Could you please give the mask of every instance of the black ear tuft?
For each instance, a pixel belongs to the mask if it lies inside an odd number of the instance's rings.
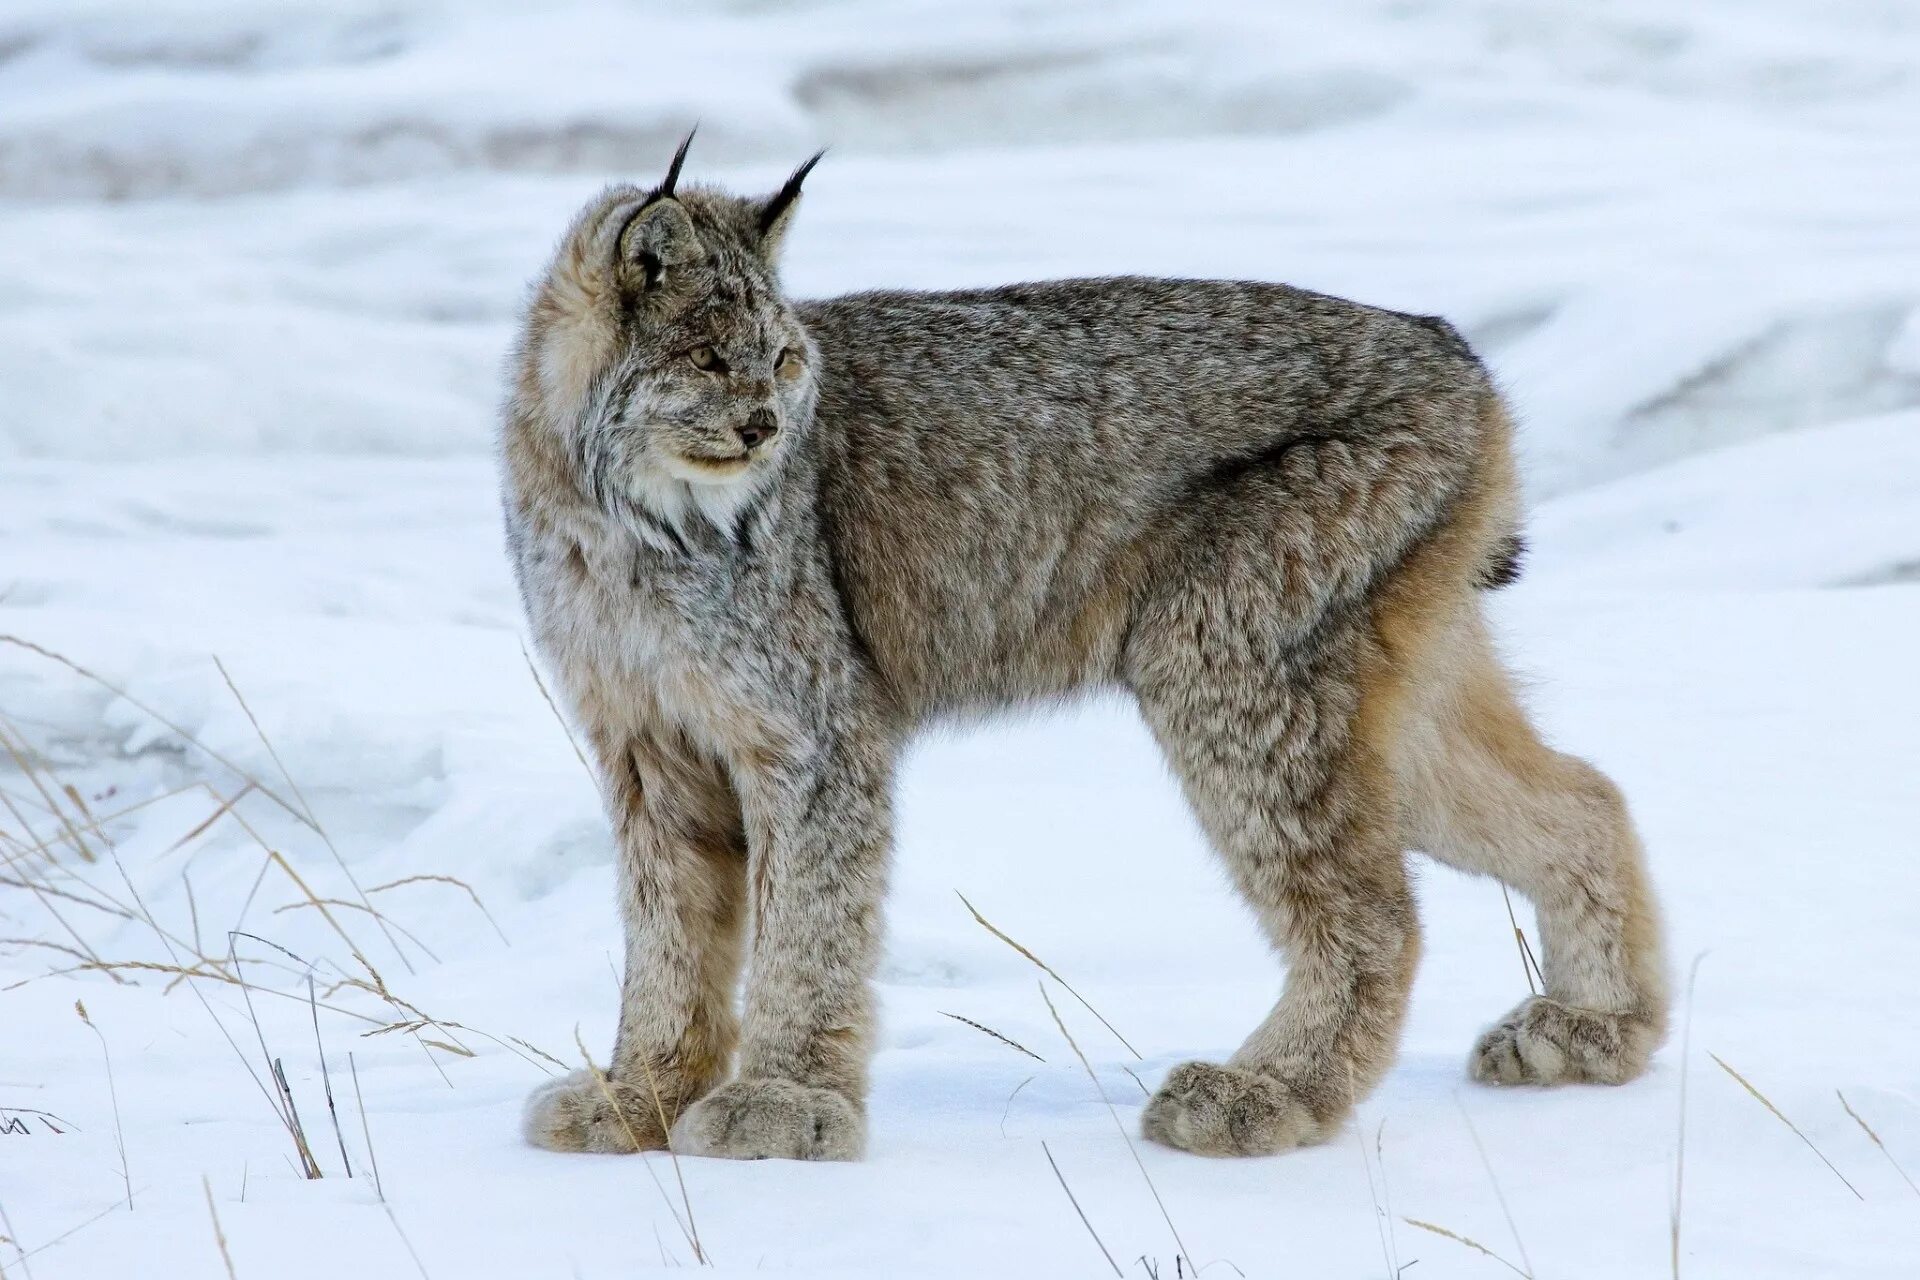
[[[617,258],[632,226],[645,212],[662,200],[673,198],[688,150],[697,130],[697,124],[685,137],[675,152],[664,180],[646,194],[630,211],[613,237],[613,253]],[[653,287],[659,283],[663,273],[663,265],[659,256],[643,250],[638,255],[646,287]]]
[[[688,134],[675,152],[664,180],[649,194],[648,203],[673,196],[690,145],[697,131],[697,124]]]
[[[769,198],[762,207],[758,219],[758,231],[764,237],[774,230],[800,195],[803,182],[813,168],[826,153],[825,147],[797,168],[777,192]]]

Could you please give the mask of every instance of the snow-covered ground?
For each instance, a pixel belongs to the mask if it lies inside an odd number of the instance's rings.
[[[1443,1227],[1544,1278],[1665,1275],[1685,1080],[1684,1276],[1912,1276],[1919,1237],[1920,1113],[1920,317],[1920,12],[1900,0],[1123,5],[917,2],[579,6],[13,1],[0,18],[0,738],[0,1273],[52,1277],[224,1275],[215,1214],[236,1276],[611,1276],[694,1262],[686,1209],[718,1270],[836,1276],[1098,1276],[1108,1269],[1050,1165],[1127,1275],[1328,1276],[1496,1276],[1502,1263],[1408,1221]],[[514,1118],[528,1088],[610,1042],[617,940],[608,839],[589,783],[523,660],[487,460],[500,359],[522,288],[571,210],[608,178],[653,176],[693,119],[697,177],[765,186],[825,142],[787,268],[798,293],[1112,271],[1261,276],[1454,317],[1487,352],[1525,416],[1535,557],[1495,612],[1551,734],[1619,777],[1644,829],[1682,970],[1702,952],[1687,1053],[1678,1034],[1645,1080],[1617,1090],[1487,1091],[1464,1081],[1465,1047],[1525,986],[1498,888],[1422,867],[1428,950],[1401,1061],[1339,1143],[1270,1160],[1221,1164],[1141,1145],[1136,1166],[1100,1095],[1133,1132],[1142,1089],[1178,1059],[1228,1052],[1269,1003],[1279,977],[1128,708],[1104,704],[928,742],[906,775],[868,1161],[853,1167],[550,1155],[520,1145]],[[1098,1089],[1050,1019],[1029,963],[972,921],[955,890],[1070,980],[1140,1055],[1054,987]],[[304,1180],[262,1083],[278,1057],[325,1179]],[[1752,1081],[1844,1175],[1849,1187],[1708,1054]]]

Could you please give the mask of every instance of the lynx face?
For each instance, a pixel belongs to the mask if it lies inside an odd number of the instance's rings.
[[[610,189],[582,212],[534,302],[527,337],[549,423],[563,433],[596,502],[612,511],[628,503],[676,520],[689,508],[715,516],[737,505],[769,478],[793,435],[804,427],[812,412],[816,351],[778,286],[776,254],[809,162],[778,193],[763,199],[744,199],[709,190],[674,191],[678,160],[666,183],[650,192],[631,187]]]
[[[805,332],[781,296],[772,266],[756,242],[745,241],[690,193],[686,203],[639,214],[621,238],[618,272],[626,306],[622,353],[615,363],[618,392],[612,397],[595,442],[618,477],[645,482],[657,474],[698,485],[732,485],[772,466],[796,424],[804,421],[811,397],[813,353]]]

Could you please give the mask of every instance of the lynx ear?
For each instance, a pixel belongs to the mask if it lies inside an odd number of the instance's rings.
[[[826,153],[824,148],[797,168],[780,189],[762,203],[757,213],[757,225],[760,255],[770,263],[775,260],[799,199],[803,182],[812,169]]]
[[[689,132],[675,152],[663,181],[651,190],[630,215],[615,240],[616,266],[633,269],[643,290],[657,289],[664,281],[667,270],[674,265],[694,259],[701,251],[690,217],[675,198],[677,184],[696,129]]]
[[[686,209],[675,199],[667,196],[645,205],[633,215],[618,239],[616,251],[619,266],[643,291],[651,292],[662,288],[676,267],[700,259],[703,250]]]

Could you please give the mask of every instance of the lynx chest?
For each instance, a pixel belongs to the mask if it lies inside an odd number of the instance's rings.
[[[537,645],[584,719],[620,724],[633,731],[679,730],[720,756],[782,748],[802,731],[799,709],[809,701],[805,665],[794,660],[807,649],[807,638],[793,634],[790,590],[779,574],[712,548],[663,552],[617,529],[603,527],[546,534],[522,553],[523,594]]]

